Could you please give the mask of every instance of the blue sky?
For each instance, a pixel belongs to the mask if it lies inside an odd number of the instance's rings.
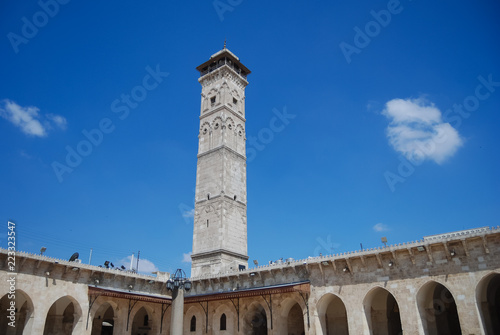
[[[102,264],[106,260],[127,265],[129,255],[140,250],[142,271],[190,269],[190,264],[183,261],[192,248],[192,217],[188,216],[193,207],[201,89],[195,68],[223,47],[223,41],[252,72],[246,92],[247,138],[257,138],[256,157],[248,162],[248,256],[262,263],[281,258],[299,258],[354,250],[382,245],[379,238],[386,236],[390,243],[413,241],[427,235],[477,227],[499,225],[500,209],[499,155],[500,87],[499,4],[494,1],[467,2],[396,1],[321,1],[292,3],[283,1],[112,1],[96,4],[74,1],[19,2],[11,0],[0,3],[0,76],[0,159],[0,221],[5,226],[0,233],[0,247],[6,247],[7,219],[17,222],[17,249],[37,253],[45,245],[47,257],[68,258],[75,250],[86,264],[93,248],[92,265]],[[292,114],[284,128],[262,143],[262,138],[275,114]],[[70,167],[65,159],[70,150],[80,150],[87,155],[71,161]],[[139,98],[128,106],[120,100],[131,94]],[[85,147],[86,134],[96,143]]]

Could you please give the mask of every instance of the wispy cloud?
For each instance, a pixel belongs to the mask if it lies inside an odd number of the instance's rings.
[[[44,116],[58,127],[63,130],[66,130],[67,124],[67,120],[63,117],[62,116],[50,113],[48,114],[47,114]]]
[[[47,136],[47,132],[51,127],[52,124],[63,130],[66,129],[67,122],[65,118],[59,115],[53,114],[47,114],[43,116],[39,112],[39,108],[32,106],[28,106],[24,107],[19,105],[13,101],[5,99],[5,100],[0,101],[0,116],[7,120],[17,127],[20,128],[23,133],[30,136],[41,137]]]
[[[389,229],[389,228],[386,224],[380,223],[378,223],[374,225],[373,228],[374,231],[379,232],[388,231]]]
[[[185,263],[190,263],[192,262],[191,257],[192,252],[187,252],[189,253],[183,253],[183,257],[182,262]]]
[[[463,141],[458,132],[448,123],[443,123],[441,111],[434,104],[423,99],[394,99],[387,102],[382,114],[391,120],[387,130],[387,136],[392,147],[397,151],[403,154],[408,160],[421,161],[428,159],[440,164],[453,155],[463,143]]]
[[[35,157],[33,156],[28,154],[24,151],[22,149],[19,153],[21,157],[25,158],[26,159],[32,159]]]
[[[182,217],[189,218],[193,218],[195,213],[195,209],[194,208],[189,210],[184,211],[182,215],[184,216]]]

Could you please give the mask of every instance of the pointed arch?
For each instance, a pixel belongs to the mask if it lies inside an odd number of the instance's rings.
[[[238,123],[236,126],[235,132],[236,136],[235,143],[236,141],[235,150],[239,153],[245,155],[245,138],[246,140],[245,130],[242,124]]]
[[[328,334],[349,335],[348,326],[347,312],[344,301],[338,296],[332,293],[327,293],[320,298],[318,302],[317,307],[318,315],[320,320],[322,332],[324,335]]]
[[[384,288],[378,286],[371,289],[366,295],[363,304],[367,323],[371,335],[381,335],[385,334],[392,335],[402,334],[402,327],[398,304],[393,294]]]
[[[230,117],[225,118],[225,132],[224,130],[225,141],[224,141],[227,146],[234,150],[236,150],[236,133],[235,124],[234,120]]]
[[[152,312],[150,315],[151,310],[146,306],[142,306],[138,308],[133,316],[132,327],[132,334],[143,334],[145,335],[152,334]]]
[[[117,304],[111,301],[106,301],[99,303],[92,314],[92,310],[90,314],[94,316],[93,317],[91,332],[92,335],[112,335],[114,331],[115,323],[115,319]]]
[[[486,335],[495,334],[500,334],[500,273],[490,273],[482,278],[479,282],[476,288],[476,301],[480,316]]]
[[[461,330],[457,308],[454,297],[448,288],[440,283],[432,280],[422,285],[417,294],[417,304],[425,334],[461,334]]]
[[[15,317],[16,332],[22,335],[23,331],[30,334],[34,312],[34,305],[29,295],[22,290],[16,289],[15,298],[6,293],[0,300],[0,307],[2,311],[7,314],[7,315],[0,318],[0,334],[8,334],[12,327],[7,324],[11,321],[7,317],[11,315]],[[15,303],[15,307],[13,311],[9,311],[13,300]]]
[[[200,127],[199,136],[199,153],[205,152],[211,148],[211,140],[212,130],[211,126],[209,122],[205,121]]]
[[[287,334],[292,335],[301,335],[305,333],[304,316],[304,312],[299,304],[295,303],[289,310],[287,317]]]
[[[269,314],[268,309],[263,306],[260,302],[254,301],[247,308],[245,312],[243,317],[243,321],[242,330],[244,334],[261,335],[268,335],[268,326]]]
[[[223,144],[223,133],[224,123],[221,117],[219,116],[218,116],[213,119],[211,124],[212,134],[211,148],[215,148]]]
[[[47,313],[43,335],[56,334],[62,334],[60,335],[72,334],[76,324],[80,321],[82,314],[81,306],[79,304],[76,299],[68,295],[60,298],[53,303]]]

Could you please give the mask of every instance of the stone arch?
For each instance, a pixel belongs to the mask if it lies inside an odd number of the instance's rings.
[[[224,124],[222,118],[219,116],[218,116],[214,118],[211,123],[211,128],[214,130],[221,130]]]
[[[218,104],[220,103],[220,95],[219,91],[214,88],[213,88],[208,92],[207,97],[208,107],[209,109],[214,107]],[[215,101],[212,105],[212,98],[215,98]]]
[[[320,298],[317,305],[317,310],[323,334],[349,335],[348,326],[347,312],[344,301],[338,296],[331,293],[327,293]]]
[[[393,294],[384,288],[378,286],[371,289],[366,295],[363,304],[364,309],[370,335],[380,335],[384,334],[393,335],[397,335],[402,334],[402,329],[401,320],[399,312],[399,306]]]
[[[218,116],[213,119],[211,123],[211,127],[212,131],[211,136],[212,139],[211,148],[214,148],[219,146],[223,144],[223,131],[224,123],[221,117],[219,116]]]
[[[241,123],[238,123],[235,128],[236,129],[236,133],[238,136],[245,137],[245,132],[244,128]]]
[[[45,322],[43,335],[53,335],[51,334],[63,335],[72,334],[77,324],[80,320],[82,316],[82,311],[80,306],[76,299],[68,295],[60,298],[54,302],[48,310]]]
[[[304,315],[305,317],[305,307],[303,303],[296,296],[290,296],[283,299],[280,303],[280,316],[279,325],[283,333],[297,335],[303,334],[301,333],[305,331]]]
[[[235,124],[234,120],[230,117],[225,118],[225,129],[224,134],[225,138],[225,142],[231,149],[236,150],[236,142],[237,138],[236,133]]]
[[[199,138],[199,153],[209,150],[211,147],[211,138],[212,130],[211,126],[209,122],[205,121],[200,127]]]
[[[224,80],[220,88],[221,104],[225,104],[229,101],[230,97],[230,89],[226,79]]]
[[[135,308],[135,312],[131,318],[132,322],[131,324],[132,334],[137,334],[146,335],[153,334],[154,329],[153,328],[153,310],[148,305],[142,304]]]
[[[93,315],[92,324],[91,335],[112,335],[114,330],[117,305],[114,301],[105,301],[92,308],[91,315]]]
[[[227,130],[233,133],[234,133],[235,129],[235,123],[232,117],[227,117],[225,120],[225,126]]]
[[[0,309],[7,315],[0,317],[0,333],[8,335],[21,334],[24,332],[29,333],[31,332],[32,322],[34,314],[34,306],[32,301],[28,294],[21,290],[16,289],[15,297],[7,293],[0,300]],[[12,320],[10,318],[11,315],[15,321],[15,328],[8,325]],[[11,302],[15,301],[15,306],[12,311]]]
[[[244,334],[253,335],[268,335],[268,326],[270,318],[268,309],[263,306],[260,302],[254,301],[247,307],[242,320],[242,330]]]
[[[476,301],[484,331],[486,335],[495,334],[500,334],[500,273],[492,273],[483,277],[479,282],[476,288]]]
[[[236,125],[235,134],[235,139],[236,145],[235,147],[236,151],[240,153],[245,154],[245,131],[244,127],[240,124],[239,123]]]
[[[242,103],[240,95],[237,90],[233,89],[231,92],[231,99],[230,103],[235,111],[241,114],[241,110],[240,107]],[[234,100],[236,100],[236,103],[234,103]]]
[[[235,334],[238,332],[237,323],[237,316],[235,312],[234,306],[232,304],[224,302],[216,308],[214,314],[212,318],[212,326],[213,324],[212,330],[213,334]],[[226,321],[226,329],[225,331],[221,329],[221,319],[222,315],[225,315]]]
[[[205,314],[201,307],[194,304],[190,304],[190,305],[185,312],[184,317],[184,330],[188,332],[188,334],[193,335],[200,335],[205,333]],[[195,331],[191,331],[191,322],[194,315],[195,319]]]
[[[417,294],[417,304],[420,315],[423,328],[425,333],[430,335],[449,334],[461,334],[461,330],[457,308],[453,295],[447,287],[440,283],[435,281],[429,281],[420,288]]]

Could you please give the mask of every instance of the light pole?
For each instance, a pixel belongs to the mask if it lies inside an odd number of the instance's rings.
[[[188,279],[185,272],[181,269],[177,269],[173,276],[168,280],[166,284],[167,290],[172,292],[171,324],[170,335],[183,335],[183,324],[184,302],[184,290],[189,291],[191,288],[191,283]]]

